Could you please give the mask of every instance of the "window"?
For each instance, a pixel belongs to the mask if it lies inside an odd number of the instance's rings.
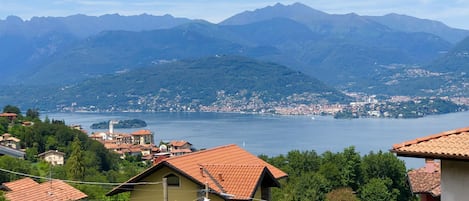
[[[167,185],[170,187],[179,187],[180,185],[179,177],[173,174],[170,174],[165,177],[166,179],[167,177]]]

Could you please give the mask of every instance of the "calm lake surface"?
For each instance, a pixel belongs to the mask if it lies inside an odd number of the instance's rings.
[[[190,142],[197,148],[208,148],[228,144],[237,144],[255,155],[264,154],[271,156],[286,154],[291,150],[314,150],[319,153],[326,151],[338,152],[349,146],[355,146],[356,150],[362,154],[380,150],[388,151],[394,144],[424,136],[458,128],[469,126],[469,111],[451,114],[432,116],[416,119],[366,119],[338,120],[328,116],[284,116],[226,113],[46,113],[41,115],[57,120],[65,120],[67,125],[79,124],[90,133],[104,130],[91,130],[90,125],[98,122],[111,120],[140,119],[146,121],[148,125],[145,129],[149,129],[155,133],[155,140],[157,144],[161,141],[176,140],[186,140]],[[408,168],[416,168],[423,165],[423,159],[400,158],[405,161]],[[116,129],[116,132],[131,132],[139,129]]]

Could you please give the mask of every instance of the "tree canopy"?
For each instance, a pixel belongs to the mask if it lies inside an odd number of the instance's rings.
[[[363,156],[356,152],[354,147],[348,147],[341,152],[335,153],[328,151],[320,155],[313,151],[303,151],[293,150],[284,155],[269,157],[262,155],[260,157],[275,166],[289,174],[289,179],[282,181],[282,188],[273,190],[273,201],[296,201],[315,200],[320,201],[325,200],[329,201],[358,200],[366,201],[387,200],[407,201],[413,199],[406,179],[406,171],[404,163],[391,153],[385,153],[380,151],[376,153],[371,152]]]

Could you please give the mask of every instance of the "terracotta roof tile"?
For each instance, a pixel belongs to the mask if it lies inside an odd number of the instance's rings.
[[[26,200],[31,201],[46,201],[50,200],[57,201],[67,201],[78,200],[83,199],[87,197],[87,195],[64,182],[59,180],[54,180],[50,182],[45,182],[31,187],[13,191],[7,192],[5,195],[6,199],[10,201],[22,201]]]
[[[184,144],[192,144],[188,142],[183,140],[175,140],[173,142],[172,140],[169,144],[172,146],[179,147],[186,145]]]
[[[171,167],[191,179],[200,184],[204,184],[208,182],[211,189],[219,193],[226,193],[236,195],[236,199],[241,200],[245,200],[252,197],[261,176],[268,174],[273,180],[287,177],[286,173],[271,165],[254,155],[235,145],[227,145],[201,151],[195,152],[180,156],[168,158],[164,159],[160,162],[126,182],[137,182],[151,174],[159,168],[164,165]],[[128,188],[119,189],[126,184],[111,190],[107,195],[113,195],[121,192],[128,191]]]
[[[275,178],[281,178],[287,176],[287,174],[275,167],[271,165],[254,155],[235,145],[228,145],[202,151],[195,152],[177,157],[174,157],[166,159],[167,162],[181,170],[187,170],[183,171],[190,174],[194,173],[195,174],[199,172],[198,164],[237,164],[258,165],[262,165],[267,167],[271,171]]]
[[[135,131],[130,134],[132,135],[151,135],[152,134],[150,130],[137,130],[139,131]]]
[[[426,166],[434,166],[433,168],[425,167],[409,171],[408,174],[409,182],[413,193],[417,194],[424,193],[428,193],[435,197],[441,196],[441,192],[440,183],[441,178],[440,163],[431,163]]]
[[[200,180],[207,180],[211,188],[217,189],[218,192],[223,192],[228,194],[235,195],[234,199],[245,200],[243,199],[248,199],[254,196],[253,194],[262,175],[266,169],[266,166],[256,165],[202,165],[215,179],[215,180],[222,188],[218,187],[216,183],[210,179],[204,178],[197,178]]]
[[[17,117],[17,114],[15,113],[2,113],[1,112],[0,117]]]
[[[117,144],[109,143],[105,143],[104,145],[106,149],[115,149],[119,148],[119,145]]]
[[[26,177],[27,178],[20,179],[15,181],[3,183],[3,187],[4,185],[6,187],[8,191],[15,191],[20,190],[26,188],[30,188],[30,187],[38,185],[39,183],[30,178]]]
[[[437,134],[408,141],[399,144],[395,144],[391,150],[401,156],[421,157],[428,158],[436,158],[443,159],[441,158],[452,159],[460,159],[469,160],[469,139],[469,127],[448,131]]]

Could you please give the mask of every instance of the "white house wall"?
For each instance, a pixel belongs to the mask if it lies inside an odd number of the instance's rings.
[[[441,163],[441,189],[442,187],[441,200],[444,201],[457,201],[468,200],[469,196],[469,162],[460,161],[442,160]]]

